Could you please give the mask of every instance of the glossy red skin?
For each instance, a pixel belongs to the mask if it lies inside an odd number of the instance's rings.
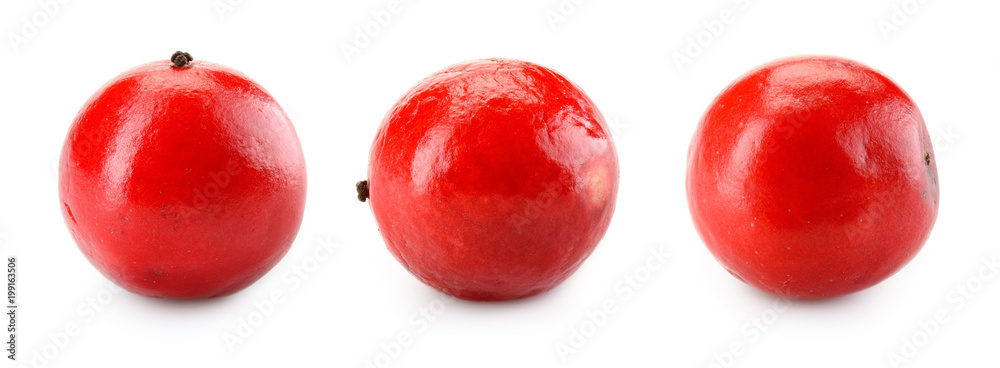
[[[570,276],[593,251],[610,224],[615,204],[618,182],[618,159],[604,119],[591,100],[574,84],[550,69],[527,62],[507,59],[482,59],[453,65],[422,80],[395,104],[382,123],[371,150],[369,172],[370,202],[382,236],[392,254],[418,279],[443,292],[467,300],[501,300],[527,297],[551,289]]]
[[[910,97],[884,75],[852,60],[823,56],[807,56],[778,60],[759,67],[736,80],[715,99],[702,119],[690,147],[687,177],[688,202],[696,228],[710,251],[730,273],[749,284],[775,295],[796,298],[831,298],[867,288],[892,275],[913,258],[925,242],[936,219],[939,195],[935,157],[923,118]]]
[[[81,251],[99,271],[126,290],[142,295],[171,298],[203,298],[227,295],[242,289],[259,279],[281,259],[293,242],[302,218],[306,189],[306,173],[303,155],[295,131],[283,110],[262,87],[240,73],[220,65],[195,61],[185,68],[174,68],[169,61],[149,63],[121,74],[100,89],[83,107],[70,129],[61,155],[59,184],[63,216]]]

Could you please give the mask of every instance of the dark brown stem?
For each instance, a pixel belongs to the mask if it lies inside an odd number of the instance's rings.
[[[367,180],[363,180],[356,183],[356,188],[358,195],[358,200],[362,202],[366,202],[369,197],[369,185]]]
[[[192,56],[189,53],[180,51],[177,51],[170,57],[174,67],[178,68],[182,68],[189,67],[189,63],[194,60]]]

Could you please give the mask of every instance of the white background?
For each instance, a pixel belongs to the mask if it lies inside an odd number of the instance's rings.
[[[401,1],[401,9],[348,62],[342,50],[388,1],[303,2],[246,0],[231,6],[221,1],[62,1],[51,17],[37,1],[2,1],[0,14],[0,256],[17,255],[19,280],[18,361],[3,360],[2,366],[50,367],[289,366],[365,367],[366,361],[394,367],[551,366],[772,367],[891,367],[889,353],[909,358],[905,367],[998,366],[1000,284],[982,261],[998,254],[997,138],[1000,120],[995,112],[1000,96],[1000,3],[989,1],[729,1],[587,1],[561,8],[566,19],[551,25],[546,13],[560,14],[560,1]],[[739,282],[720,267],[698,239],[687,210],[684,181],[687,146],[702,112],[717,93],[741,73],[771,59],[805,53],[836,55],[856,59],[888,74],[918,102],[935,142],[942,193],[938,221],[923,251],[899,273],[871,289],[832,300],[798,303],[789,309],[772,308],[776,299]],[[428,74],[458,61],[492,56],[526,59],[560,71],[587,91],[612,124],[622,165],[618,208],[606,238],[576,274],[555,290],[526,300],[498,303],[451,302],[407,273],[386,250],[368,206],[355,200],[354,183],[364,178],[370,142],[385,112],[409,87]],[[245,73],[267,88],[292,117],[306,156],[309,180],[305,219],[292,250],[269,274],[252,286],[231,297],[193,302],[165,301],[116,292],[79,252],[64,225],[58,207],[56,164],[65,134],[78,109],[106,81],[132,66],[166,58],[178,48]],[[617,307],[595,330],[588,317],[608,299]],[[579,350],[562,357],[556,345],[581,346],[570,335],[582,327],[588,336]],[[666,267],[645,269],[652,249],[670,252]],[[919,323],[945,313],[947,321],[925,339]],[[634,274],[643,280],[630,296],[615,285]],[[724,9],[733,13],[713,36],[705,32]],[[678,69],[671,56],[690,51],[693,62]],[[315,257],[323,241],[338,246],[330,257]],[[959,284],[976,288],[970,300],[957,299]],[[264,303],[276,289],[284,295],[273,309]],[[247,337],[230,351],[224,335]],[[903,340],[915,337],[920,347],[903,351]],[[395,347],[399,333],[409,334],[406,346]],[[249,320],[256,325],[250,334],[238,328]],[[899,29],[882,34],[879,23]],[[907,9],[893,19],[894,6]],[[14,47],[11,37],[27,39]]]

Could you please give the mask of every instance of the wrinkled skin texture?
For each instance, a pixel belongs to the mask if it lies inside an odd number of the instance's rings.
[[[856,62],[833,57],[807,56],[773,61],[739,78],[718,96],[702,118],[689,151],[687,189],[689,205],[696,228],[710,251],[730,273],[747,283],[772,294],[795,298],[822,298],[838,296],[867,288],[894,274],[916,255],[928,237],[937,215],[939,194],[935,156],[926,126],[915,104],[898,86],[878,72]]]
[[[570,276],[592,252],[610,224],[618,187],[618,158],[603,117],[588,97],[576,86],[552,70],[527,62],[505,59],[489,59],[459,63],[432,75],[415,85],[388,113],[379,130],[370,155],[369,177],[371,206],[389,251],[413,274],[427,284],[450,295],[469,300],[500,300],[526,297],[549,290]]]
[[[245,76],[223,66],[195,61],[187,68],[176,68],[165,60],[137,67],[111,80],[88,101],[74,121],[63,148],[60,164],[59,190],[64,218],[81,251],[99,271],[122,287],[140,295],[173,298],[204,298],[232,294],[259,279],[281,259],[293,242],[302,218],[306,189],[306,174],[304,160],[297,136],[285,113],[264,89]]]

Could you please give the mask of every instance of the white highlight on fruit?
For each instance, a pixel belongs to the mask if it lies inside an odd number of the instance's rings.
[[[416,188],[418,194],[426,192],[436,176],[447,171],[450,167],[451,159],[446,152],[448,147],[447,143],[452,137],[454,130],[454,126],[449,124],[442,124],[433,128],[426,134],[418,145],[415,152],[411,167],[411,179]]]

